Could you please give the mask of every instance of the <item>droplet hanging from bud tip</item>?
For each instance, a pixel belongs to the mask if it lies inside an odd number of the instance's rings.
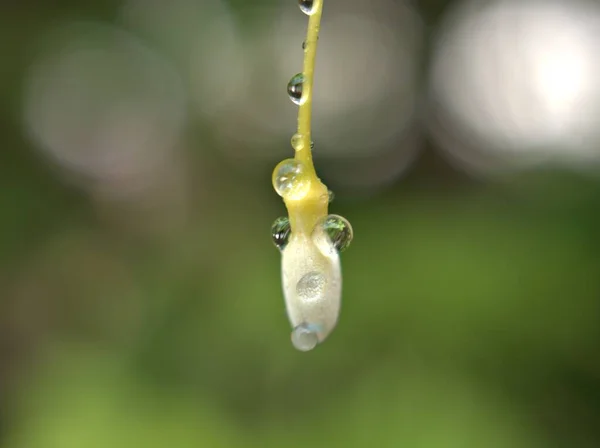
[[[319,341],[317,333],[310,325],[306,324],[302,324],[293,329],[291,334],[291,338],[293,346],[298,350],[304,352],[312,350],[318,345]]]

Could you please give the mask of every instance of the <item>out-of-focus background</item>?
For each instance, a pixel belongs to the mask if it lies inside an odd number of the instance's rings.
[[[280,287],[279,254],[271,242],[270,224],[286,210],[269,182],[274,165],[294,153],[288,141],[295,130],[297,109],[286,96],[286,82],[301,69],[302,47],[307,21],[294,0],[88,0],[2,2],[0,14],[0,446],[8,448],[252,447],[579,448],[600,447],[600,2],[580,0],[481,0],[461,1],[326,0],[317,59],[314,106],[314,152],[318,173],[337,196],[330,209],[352,221],[356,240],[343,256],[344,294],[340,324],[327,341],[309,354],[293,350]]]

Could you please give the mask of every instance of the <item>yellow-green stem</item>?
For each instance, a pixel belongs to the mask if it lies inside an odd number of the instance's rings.
[[[323,0],[315,0],[314,13],[309,18],[306,40],[304,45],[305,49],[304,53],[303,70],[304,79],[303,90],[303,94],[306,100],[299,106],[298,119],[298,133],[303,137],[304,148],[296,153],[296,158],[304,163],[309,169],[314,170],[312,159],[311,142],[311,128],[312,108],[314,77],[316,54],[321,19],[323,7]]]
[[[284,199],[287,208],[293,235],[298,234],[310,235],[318,219],[327,215],[328,211],[328,190],[318,177],[313,163],[311,145],[312,138],[311,133],[311,122],[315,63],[317,46],[324,0],[315,0],[314,11],[309,17],[308,29],[305,44],[303,70],[304,79],[303,84],[303,95],[298,114],[298,134],[302,136],[302,149],[296,151],[295,159],[305,164],[307,178],[311,180],[311,187],[307,195],[299,200]]]

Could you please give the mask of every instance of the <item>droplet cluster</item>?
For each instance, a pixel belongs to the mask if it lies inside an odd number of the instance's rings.
[[[323,232],[333,247],[339,252],[345,251],[350,245],[353,239],[353,230],[351,224],[346,218],[334,214],[330,214],[318,221],[313,232],[315,234]],[[284,250],[289,240],[291,233],[290,221],[288,217],[279,217],[274,222],[271,228],[271,232],[273,243],[280,251]],[[302,295],[300,290],[310,289],[307,285],[315,285],[317,282],[315,273],[311,273],[301,279],[302,285],[298,285],[298,294]],[[329,201],[332,201],[333,192],[330,191]]]
[[[339,272],[339,258],[334,254],[348,249],[353,239],[353,230],[349,222],[341,216],[330,214],[317,220],[310,236],[317,250],[328,259],[336,260],[338,272],[337,277],[316,265],[303,274],[299,280],[295,277],[292,284],[284,287],[286,292],[286,304],[290,304],[288,296],[293,298],[293,307],[297,307],[303,316],[305,310],[319,310],[316,315],[306,314],[308,320],[298,324],[298,320],[290,318],[294,327],[290,337],[293,345],[298,351],[309,351],[315,348],[331,330],[322,326],[323,322],[329,324],[326,317],[322,323],[318,313],[327,313],[327,307],[333,306],[336,321],[339,308],[341,278]],[[310,135],[310,125],[299,126],[299,132],[293,135],[290,140],[291,145],[297,154],[296,158],[286,159],[279,163],[273,171],[272,181],[275,191],[290,205],[288,201],[298,201],[293,209],[298,213],[306,213],[312,220],[315,212],[314,201],[312,201],[302,202],[311,191],[313,179],[317,179],[309,157],[303,157],[315,147]],[[279,217],[274,222],[271,228],[272,243],[283,253],[283,259],[297,253],[292,246],[298,242],[305,244],[303,239],[292,239],[292,231],[289,217]],[[307,79],[304,73],[296,73],[287,84],[287,95],[295,105],[308,107],[307,101],[310,94],[311,79]],[[298,0],[299,7],[304,14],[312,16],[320,9],[322,0]],[[322,192],[318,203],[320,207],[333,201],[334,195],[330,189]],[[310,21],[314,38],[318,40],[318,21],[314,16]],[[302,43],[302,48],[307,55],[313,49],[311,37]],[[331,295],[330,288],[339,289]],[[301,221],[305,216],[298,216]]]

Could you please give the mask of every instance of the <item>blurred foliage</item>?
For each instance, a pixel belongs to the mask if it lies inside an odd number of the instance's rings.
[[[338,328],[324,345],[307,354],[293,351],[280,290],[279,255],[270,243],[269,224],[285,210],[269,186],[271,163],[264,164],[264,175],[243,175],[215,155],[192,163],[192,172],[210,173],[198,188],[187,225],[167,233],[135,226],[148,219],[122,207],[123,220],[109,220],[101,207],[73,188],[63,185],[23,139],[15,93],[27,60],[15,46],[33,42],[38,30],[62,15],[85,15],[108,20],[115,5],[101,2],[28,2],[37,6],[0,6],[2,49],[0,127],[4,149],[0,156],[0,286],[0,384],[4,445],[9,448],[180,447],[296,446],[488,448],[589,447],[600,445],[600,363],[596,355],[600,336],[599,181],[559,173],[528,173],[505,184],[486,184],[466,179],[428,151],[407,177],[377,197],[358,200],[338,193],[334,209],[352,221],[356,240],[344,256],[344,306]],[[425,17],[437,17],[444,2],[427,1],[422,4]],[[248,10],[246,2],[230,2]]]

